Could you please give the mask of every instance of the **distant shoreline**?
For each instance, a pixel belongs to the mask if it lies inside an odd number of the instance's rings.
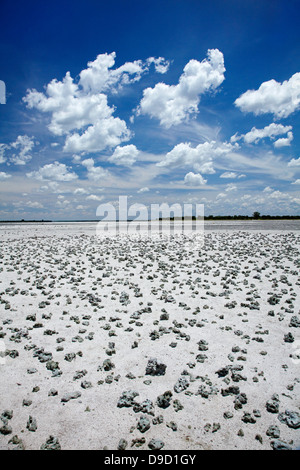
[[[204,216],[204,221],[222,221],[220,220],[236,221],[240,220],[247,221],[253,221],[276,220],[300,220],[300,216],[291,216],[287,215],[281,216],[277,216],[263,215],[258,218],[256,218],[249,216],[235,216],[211,216]],[[82,220],[43,220],[45,219],[37,220],[26,220],[23,219],[19,220],[0,220],[0,224],[9,224],[32,223],[92,223],[101,222],[101,220],[94,219]],[[171,217],[172,218],[159,218],[159,221],[169,221],[180,220],[180,218],[176,217],[175,218]],[[136,221],[135,219],[128,219],[127,222],[131,222]],[[191,218],[186,218],[182,217],[182,221],[183,219],[190,220]],[[193,220],[196,220],[196,217],[192,217],[192,221]],[[146,222],[147,220],[142,221],[140,220],[137,222]],[[115,221],[120,223],[120,220]],[[113,222],[112,220],[108,222]]]

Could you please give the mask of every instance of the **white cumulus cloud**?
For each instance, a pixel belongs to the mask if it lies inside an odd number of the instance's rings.
[[[148,88],[144,90],[143,97],[137,110],[137,114],[146,114],[152,117],[159,119],[161,125],[167,128],[180,123],[187,119],[190,115],[198,112],[198,106],[200,101],[200,97],[203,93],[215,90],[223,82],[225,69],[223,53],[216,49],[208,50],[208,58],[200,62],[194,59],[190,60],[185,67],[177,85],[168,85],[164,83],[157,83],[154,88]]]
[[[62,82],[53,79],[46,87],[46,94],[41,93],[31,89],[23,99],[29,108],[35,108],[42,112],[51,113],[51,120],[48,128],[55,136],[67,135],[64,148],[64,151],[77,153],[84,152],[91,152],[100,151],[107,147],[118,145],[124,140],[128,140],[130,133],[126,125],[125,121],[113,116],[114,108],[108,106],[106,94],[101,93],[95,94],[89,93],[85,93],[73,80],[68,71]],[[69,133],[73,130],[73,134]]]
[[[300,166],[300,157],[296,159],[294,159],[294,158],[288,162],[288,166],[291,167],[295,167]]]
[[[131,133],[124,120],[114,116],[115,108],[108,105],[107,92],[116,92],[124,86],[139,80],[143,74],[149,70],[149,66],[153,62],[156,69],[162,73],[167,70],[168,62],[163,58],[151,58],[147,61],[138,60],[131,62],[127,62],[118,68],[114,68],[116,53],[107,54],[100,54],[94,61],[88,62],[87,67],[79,73],[79,79],[75,82],[68,71],[62,81],[54,79],[46,86],[44,94],[34,89],[28,90],[23,100],[29,109],[36,109],[41,112],[49,114],[50,120],[48,127],[50,132],[57,136],[66,135],[64,152],[83,153],[97,152],[107,148],[113,148],[130,139]]]
[[[34,209],[41,209],[45,207],[40,203],[36,201],[29,201],[25,203],[26,206]]]
[[[92,124],[82,133],[78,133],[76,132],[66,138],[64,149],[65,152],[92,153],[101,151],[108,147],[114,147],[125,141],[129,140],[131,136],[131,132],[127,129],[126,122],[117,117],[110,116],[102,119],[97,120]]]
[[[141,188],[136,192],[141,193],[148,192],[149,190],[149,188],[147,187],[143,187]]]
[[[168,71],[170,64],[170,62],[164,58],[162,57],[157,58],[153,57],[151,57],[147,59],[147,63],[149,64],[153,63],[155,68],[156,72],[163,74],[164,74]]]
[[[30,172],[26,174],[27,177],[36,179],[40,181],[49,180],[66,182],[74,180],[78,178],[78,177],[74,172],[70,172],[65,164],[56,161],[53,163],[45,165],[36,171]]]
[[[116,52],[109,53],[99,54],[95,60],[87,63],[88,67],[80,72],[80,78],[79,83],[86,92],[98,93],[110,90],[115,92],[124,86],[139,81],[143,75],[149,71],[149,67],[153,62],[155,69],[155,71],[159,73],[166,73],[169,67],[169,61],[162,57],[151,57],[144,61],[140,60],[136,60],[132,62],[127,62],[119,67],[114,69],[112,68],[115,64]]]
[[[211,174],[215,172],[213,166],[213,161],[215,158],[224,156],[229,153],[234,151],[238,146],[238,144],[233,144],[225,142],[223,143],[219,143],[215,141],[211,141],[202,143],[195,147],[192,147],[190,143],[181,143],[177,145],[169,152],[165,155],[164,159],[156,165],[160,167],[183,167],[188,166],[193,168],[200,173],[207,174]]]
[[[11,175],[5,172],[0,172],[0,181],[3,181],[10,178],[11,176]]]
[[[190,172],[186,174],[184,180],[184,184],[191,186],[201,186],[207,183],[207,179],[206,181],[200,173],[198,173],[196,174],[192,172]]]
[[[136,146],[131,144],[131,145],[122,146],[117,146],[115,149],[113,154],[108,158],[109,162],[119,165],[130,166],[134,164],[136,160],[139,153],[138,148],[137,150]]]
[[[281,83],[273,79],[262,83],[257,90],[249,90],[247,91],[235,100],[235,105],[244,112],[251,112],[257,115],[269,113],[273,114],[277,118],[285,118],[300,108],[300,73],[296,73],[288,80],[284,81]]]
[[[228,192],[235,191],[237,190],[237,186],[232,183],[231,183],[227,185],[225,191]]]
[[[80,195],[88,194],[88,193],[84,188],[78,187],[80,188],[77,188],[73,191],[75,195],[79,194]]]
[[[11,162],[17,165],[24,165],[29,161],[33,158],[32,157],[30,153],[33,148],[35,144],[34,140],[28,136],[26,135],[19,135],[16,140],[15,142],[11,143],[9,147],[12,149],[16,149],[19,153],[14,153],[10,158]]]
[[[92,194],[88,196],[87,195],[86,200],[100,201],[104,199],[104,196],[100,196]]]
[[[87,169],[87,176],[89,180],[94,181],[98,181],[103,179],[107,177],[109,174],[108,170],[107,170],[100,166],[96,167],[95,164],[94,159],[90,158],[82,161],[82,165],[86,167]]]
[[[109,54],[99,54],[95,60],[87,63],[88,67],[80,72],[80,84],[86,92],[99,93],[117,86],[121,87],[123,85],[131,83],[140,80],[141,76],[146,70],[145,66],[141,60],[137,60],[133,62],[128,62],[116,69],[111,69],[115,64],[116,53],[113,52]]]
[[[293,134],[292,132],[288,132],[286,138],[282,138],[278,139],[274,142],[274,147],[278,148],[286,146],[290,146],[293,139]]]

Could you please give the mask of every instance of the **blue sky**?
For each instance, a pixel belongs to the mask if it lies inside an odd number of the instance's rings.
[[[146,0],[74,1],[0,0],[0,79],[6,84],[6,104],[0,104],[0,220],[33,219],[41,218],[55,220],[95,219],[98,205],[109,202],[116,204],[120,195],[127,195],[130,204],[173,203],[203,203],[207,214],[251,214],[257,210],[263,214],[300,215],[300,39],[299,30],[300,6],[297,0],[210,0]]]

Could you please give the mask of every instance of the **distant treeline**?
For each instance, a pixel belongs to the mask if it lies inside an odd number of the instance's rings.
[[[23,219],[19,220],[5,220],[1,221],[0,219],[0,223],[43,223],[47,222],[48,223],[53,221],[49,220],[43,220],[45,219],[39,220],[28,220]]]
[[[257,216],[255,215],[251,216],[239,215],[229,216],[231,215],[225,216],[216,216],[210,215],[204,217],[204,220],[292,220],[296,219],[299,220],[300,216],[296,216],[284,215],[280,216],[278,215],[274,216],[268,215],[261,215]]]
[[[221,215],[213,216],[215,215],[204,216],[204,220],[295,220],[295,219],[299,220],[300,216],[295,216],[285,215],[281,216],[277,215],[276,216],[266,215],[256,215],[256,214],[252,216],[242,215]],[[159,218],[159,220],[180,220],[180,217],[170,217],[169,219],[163,218]],[[195,215],[191,217],[187,217],[187,219],[197,220],[196,219]],[[186,218],[182,217],[181,219],[183,220]]]
[[[252,216],[242,215],[214,215],[204,216],[204,220],[267,220],[300,220],[300,215],[278,215],[274,216],[270,215],[261,215],[256,212]],[[7,223],[49,223],[54,222],[51,220],[27,220],[24,219],[20,220],[0,220],[0,224]],[[183,219],[192,220],[197,220],[195,216],[190,217],[186,217],[176,217],[164,218],[160,217],[159,220],[185,220]],[[55,222],[63,223],[74,222],[80,223],[87,222],[99,222],[99,220],[92,219],[90,220],[72,220],[54,221]],[[127,222],[134,222],[136,219],[128,219]]]

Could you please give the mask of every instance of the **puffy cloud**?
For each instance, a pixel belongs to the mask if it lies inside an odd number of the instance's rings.
[[[271,190],[268,194],[267,198],[261,197],[263,198],[259,198],[259,195],[256,196],[252,198],[251,202],[265,204],[271,208],[275,209],[277,213],[279,206],[283,207],[286,212],[287,207],[292,207],[293,204],[298,204],[300,203],[300,199],[299,198],[295,198],[294,199],[293,194],[285,193],[281,191],[277,190]]]
[[[112,163],[118,165],[131,166],[136,160],[139,153],[139,152],[135,145],[128,145],[121,147],[119,146],[115,148],[114,153],[110,156],[108,160]]]
[[[126,125],[125,121],[113,117],[114,109],[108,106],[107,101],[107,96],[101,93],[95,94],[86,94],[76,85],[68,72],[62,82],[53,79],[46,87],[46,94],[40,93],[34,90],[28,92],[24,100],[29,108],[35,108],[42,112],[51,112],[51,121],[49,125],[49,129],[55,136],[67,135],[65,143],[64,150],[68,152],[91,152],[100,151],[107,147],[114,146],[129,138],[130,133]],[[70,131],[79,130],[85,129],[81,134],[75,132],[69,135]]]
[[[5,172],[0,172],[0,181],[3,181],[10,178],[11,176],[11,175]]]
[[[82,161],[82,165],[86,167],[87,169],[88,174],[87,172],[88,179],[93,181],[97,181],[101,180],[105,178],[109,175],[109,172],[105,169],[100,166],[96,167],[94,165],[94,160],[91,158]]]
[[[274,146],[277,148],[279,148],[285,146],[290,146],[291,143],[293,139],[293,134],[292,132],[288,132],[286,138],[282,138],[278,139],[274,142]]]
[[[235,105],[244,112],[251,112],[257,115],[268,113],[272,113],[277,118],[285,118],[300,108],[300,73],[295,73],[290,79],[280,83],[273,79],[262,83],[257,90],[248,90],[238,98],[235,101]]]
[[[88,68],[81,71],[79,83],[86,92],[98,93],[109,90],[116,91],[124,86],[140,80],[143,74],[149,71],[149,67],[153,62],[155,69],[155,71],[159,73],[166,73],[169,67],[169,61],[162,57],[157,58],[153,57],[148,58],[146,61],[138,60],[131,62],[127,62],[118,68],[112,69],[115,64],[116,53],[114,52],[108,54],[107,53],[98,55],[94,61],[88,62]]]
[[[95,106],[99,106],[100,97],[93,107],[90,102],[89,111],[89,116],[86,116],[86,100],[84,96],[80,100],[78,87],[74,82],[68,71],[62,82],[55,79],[50,82],[46,88],[46,94],[34,90],[28,90],[26,95],[23,99],[29,109],[35,108],[42,112],[52,113],[52,119],[48,129],[55,135],[62,135],[73,129],[83,125],[87,125],[90,121],[89,117],[93,111],[93,118],[95,118]]]
[[[200,173],[198,173],[196,174],[192,172],[190,172],[186,174],[184,180],[184,184],[191,186],[201,186],[207,183],[207,179],[206,181]]]
[[[157,58],[151,57],[147,59],[147,62],[149,65],[153,62],[156,72],[163,74],[167,72],[169,68],[170,62],[164,58],[162,57]]]
[[[51,181],[47,182],[47,184],[40,187],[38,191],[41,192],[50,191],[54,193],[58,193],[60,192],[59,188],[59,184],[55,181]]]
[[[11,143],[9,147],[15,149],[16,149],[20,152],[18,154],[14,154],[10,157],[10,161],[15,164],[18,165],[24,165],[29,161],[33,158],[32,157],[29,153],[33,148],[35,144],[33,138],[31,138],[26,135],[18,136],[15,142]]]
[[[74,194],[77,194],[75,195],[80,194],[78,195],[88,194],[88,192],[83,188],[77,188],[74,190]]]
[[[62,82],[54,80],[47,85],[46,90],[46,94],[40,93],[34,90],[28,91],[27,95],[24,100],[29,108],[35,108],[42,112],[47,112],[51,113],[51,121],[49,125],[49,130],[55,135],[67,135],[64,148],[65,152],[91,152],[100,151],[107,147],[115,146],[128,139],[130,134],[125,122],[118,118],[113,117],[114,109],[108,106],[107,101],[107,96],[101,93],[95,94],[87,94],[75,84],[72,78],[68,72]],[[70,134],[70,131],[83,130],[81,134],[77,132]]]
[[[244,135],[238,135],[238,132],[236,132],[232,137],[231,135],[230,141],[231,143],[235,143],[244,137],[242,136]]]
[[[88,196],[87,195],[86,200],[99,201],[103,200],[104,198],[104,196],[99,196],[92,194]]]
[[[65,152],[93,153],[101,151],[108,147],[114,147],[125,141],[129,140],[131,136],[131,132],[127,128],[125,121],[111,116],[106,118],[97,120],[81,134],[76,132],[66,138],[64,149]]]
[[[70,204],[70,201],[64,198],[64,196],[59,196],[57,201],[56,204],[57,205],[62,207],[63,208],[64,208]]]
[[[110,54],[101,54],[93,61],[88,62],[88,65],[87,69],[82,70],[80,74],[80,80],[79,82],[85,91],[95,93],[102,92],[118,85],[120,86],[131,83],[140,79],[145,70],[141,60],[126,63],[117,69],[111,70],[115,63],[116,54],[113,52]]]
[[[278,190],[274,190],[273,192],[269,193],[268,197],[273,198],[271,199],[282,200],[290,199],[290,195],[286,193],[284,193]]]
[[[156,164],[160,167],[183,167],[188,166],[193,167],[196,171],[209,174],[214,172],[213,165],[213,158],[224,156],[238,148],[238,144],[233,145],[226,142],[220,144],[215,141],[205,142],[193,148],[190,143],[181,143],[175,146],[171,151],[167,153],[162,161]]]
[[[141,188],[136,192],[141,193],[148,192],[149,190],[149,188],[148,187],[145,187]]]
[[[54,79],[47,85],[44,93],[29,89],[23,100],[30,109],[36,109],[44,113],[50,113],[50,123],[48,127],[53,134],[59,136],[66,135],[64,151],[77,153],[97,152],[109,147],[114,147],[130,138],[131,134],[124,120],[113,116],[115,108],[108,105],[106,92],[110,91],[114,92],[126,85],[140,80],[142,74],[149,70],[149,66],[153,62],[156,68],[162,73],[163,67],[167,67],[168,62],[161,58],[151,58],[147,61],[141,61],[127,62],[118,68],[113,69],[116,53],[107,54],[101,54],[93,61],[88,63],[88,67],[80,72],[79,79],[76,84],[68,71],[62,81]]]
[[[74,154],[73,157],[72,162],[73,160],[73,163],[77,164],[81,163],[81,157],[78,155]]]
[[[299,185],[300,183],[300,179],[295,180],[292,184],[291,182],[291,184]]]
[[[215,90],[223,81],[225,71],[223,54],[217,49],[208,50],[208,58],[200,62],[194,59],[190,60],[185,67],[177,85],[168,85],[164,83],[157,83],[154,88],[148,88],[144,90],[143,97],[137,110],[137,114],[147,114],[152,117],[157,118],[164,127],[169,128],[182,122],[188,118],[191,114],[197,113],[201,95],[206,92]]]
[[[24,165],[32,159],[31,151],[38,142],[35,142],[33,137],[29,137],[28,135],[19,135],[15,141],[8,144],[0,144],[0,163],[3,163],[7,161],[16,165]],[[7,156],[4,156],[6,152]]]
[[[242,139],[249,144],[254,143],[258,143],[262,139],[267,137],[273,140],[276,136],[288,133],[288,140],[292,141],[293,137],[292,132],[288,132],[292,130],[292,126],[286,126],[279,124],[271,123],[271,124],[261,129],[254,127],[248,133],[240,135],[236,134],[230,138],[231,142],[235,142]],[[279,144],[276,145],[277,140],[274,145],[279,147],[281,145]],[[280,141],[284,139],[279,139]]]
[[[291,167],[295,167],[300,166],[300,156],[298,159],[294,159],[294,158],[288,162],[288,166]]]
[[[194,166],[195,171],[197,171],[203,174],[214,174],[215,172],[214,168],[213,167],[213,161],[208,161],[203,163],[197,164],[199,163],[194,163],[193,168]]]
[[[34,201],[29,201],[25,203],[26,206],[34,209],[41,209],[45,207],[40,203],[36,201],[32,202]]]
[[[36,179],[40,181],[48,180],[57,181],[61,181],[66,182],[74,180],[79,177],[73,172],[69,172],[67,166],[64,164],[56,161],[53,163],[45,165],[38,170],[26,174],[27,177]]]
[[[237,190],[237,186],[232,183],[231,183],[227,185],[225,191],[228,192],[235,191]]]

